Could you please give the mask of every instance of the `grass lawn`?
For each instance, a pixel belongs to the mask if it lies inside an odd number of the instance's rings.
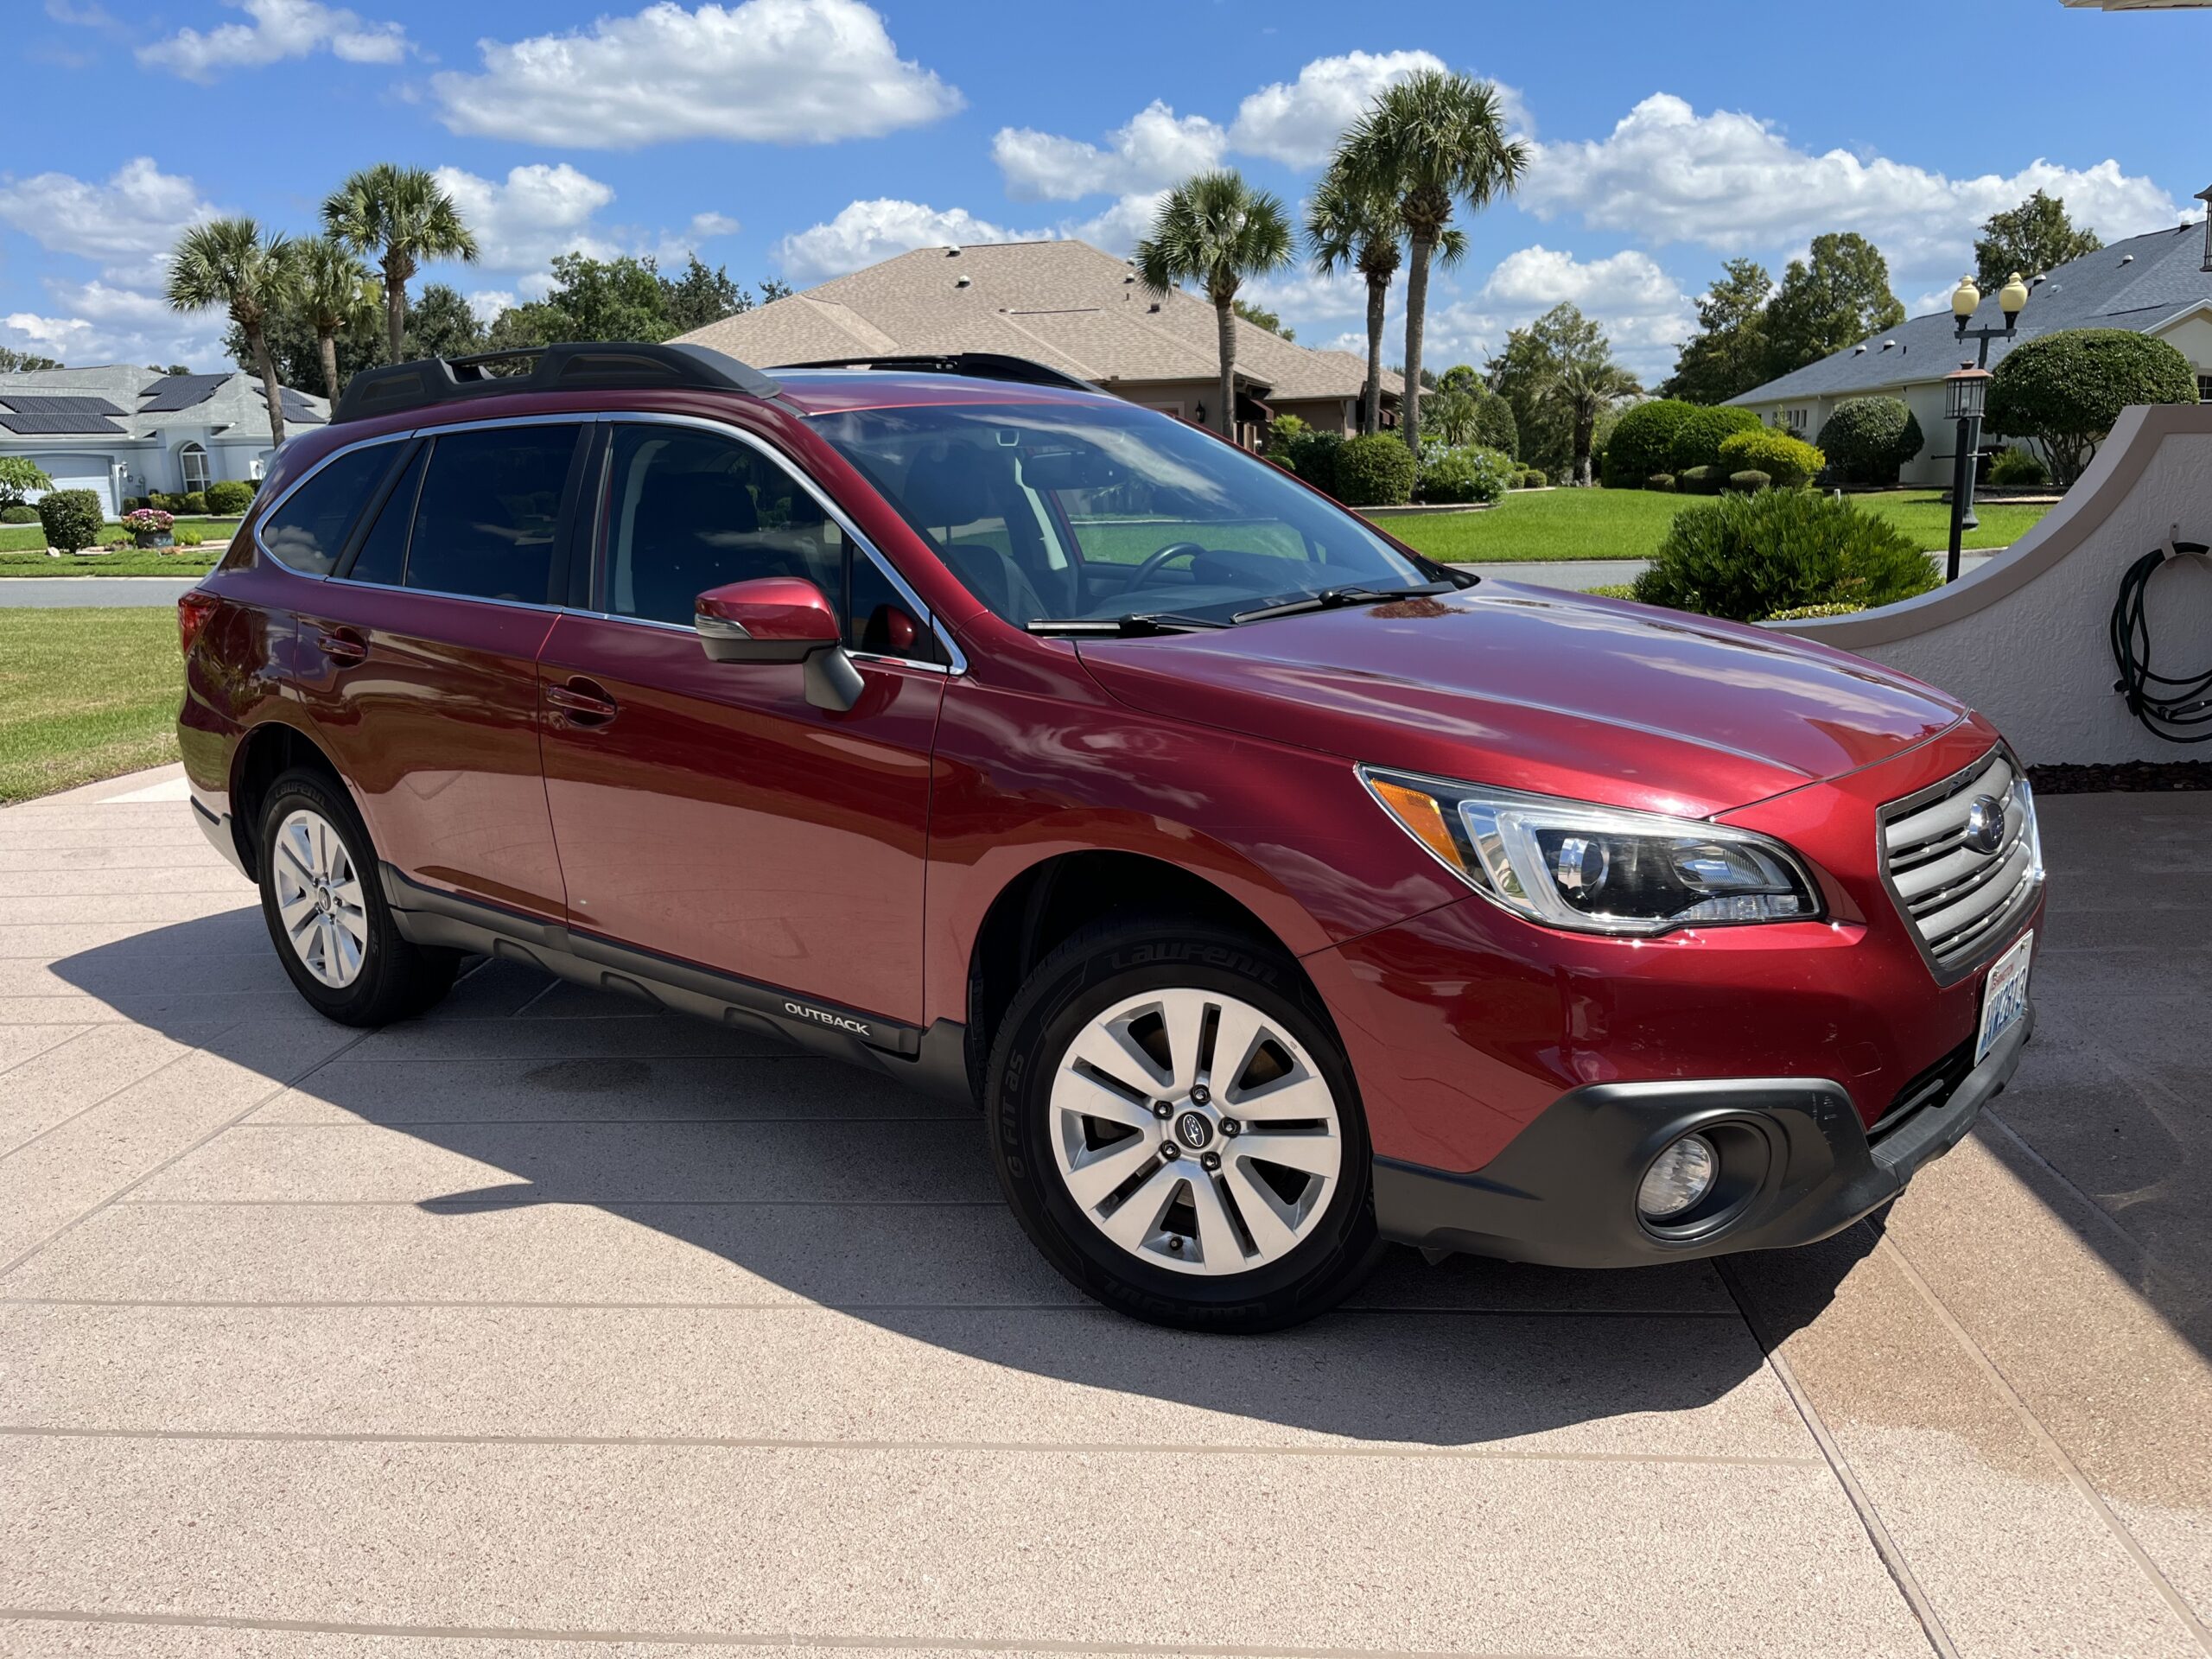
[[[220,550],[179,548],[169,551],[129,550],[99,557],[47,560],[43,556],[48,543],[41,525],[0,525],[0,575],[15,575],[99,573],[136,575],[193,573],[186,565],[206,569]],[[241,522],[236,518],[206,518],[180,521],[204,533],[211,547],[227,541]],[[124,535],[122,525],[111,520],[102,527],[103,540]]]
[[[176,759],[175,723],[181,700],[182,674],[172,607],[63,608],[0,608],[0,803],[17,801]]]
[[[1441,561],[1550,561],[1648,557],[1664,536],[1675,513],[1700,498],[1644,491],[1565,488],[1540,492],[1514,492],[1489,511],[1466,513],[1392,517],[1379,522],[1388,533]],[[1859,505],[1892,518],[1926,550],[1948,547],[1948,509],[1935,490],[1902,490],[1849,498]],[[1965,539],[1968,549],[2008,546],[2048,512],[2048,506],[1999,503],[1977,505],[1980,527]]]

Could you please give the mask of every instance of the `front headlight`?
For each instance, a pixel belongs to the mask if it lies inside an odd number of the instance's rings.
[[[1814,919],[1822,913],[1817,887],[1796,855],[1779,842],[1749,831],[1699,820],[1681,819],[1362,766],[1359,775],[1376,800],[1408,833],[1484,896],[1529,920],[1558,928],[1646,937],[1681,927]]]

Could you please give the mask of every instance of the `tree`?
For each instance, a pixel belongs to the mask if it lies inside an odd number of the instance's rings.
[[[335,341],[341,331],[351,334],[365,325],[372,328],[380,298],[367,267],[344,243],[328,236],[308,238],[298,245],[299,276],[296,308],[315,332],[326,397],[334,407],[342,389]]]
[[[1608,347],[1601,340],[1595,352],[1562,363],[1548,391],[1549,398],[1566,410],[1570,429],[1571,482],[1580,488],[1592,486],[1592,454],[1594,434],[1600,417],[1621,400],[1641,393],[1641,385],[1633,374],[1611,359]]]
[[[378,257],[382,271],[390,361],[402,361],[407,301],[405,285],[424,261],[454,259],[474,263],[479,246],[452,199],[427,169],[381,163],[353,173],[321,205],[326,230],[357,252]]]
[[[1233,302],[1232,308],[1237,316],[1288,341],[1294,340],[1294,330],[1283,325],[1280,315],[1262,306],[1256,302],[1239,298]]]
[[[664,308],[671,335],[679,335],[754,308],[752,296],[728,276],[725,267],[709,268],[692,253],[682,276],[673,280],[662,276]]]
[[[324,383],[320,346],[315,329],[297,304],[270,315],[264,320],[264,337],[281,385],[302,389],[316,388]],[[334,339],[340,385],[360,370],[378,365],[385,355],[381,313],[363,318]],[[222,346],[229,359],[245,372],[257,372],[257,359],[242,329],[233,321],[226,328]]]
[[[404,345],[406,359],[467,356],[485,350],[485,330],[464,295],[447,283],[427,283],[409,311]]]
[[[168,377],[188,375],[193,372],[188,365],[172,364],[166,366],[156,365],[147,365],[148,372]]]
[[[45,491],[53,488],[52,479],[32,461],[22,457],[0,456],[0,507],[20,505],[27,491]]]
[[[1503,106],[1496,86],[1439,69],[1421,72],[1385,88],[1343,138],[1332,164],[1364,188],[1393,199],[1408,246],[1405,364],[1408,389],[1421,385],[1425,313],[1431,261],[1458,202],[1476,212],[1515,188],[1529,157],[1525,143],[1505,139]],[[1421,398],[1413,392],[1407,397],[1400,431],[1406,443],[1418,454]]]
[[[1760,384],[1768,378],[1764,315],[1775,285],[1765,269],[1751,258],[1731,258],[1697,304],[1700,331],[1681,345],[1674,374],[1659,388],[1662,397],[1701,404],[1721,404]]]
[[[1224,436],[1234,438],[1235,302],[1243,280],[1286,268],[1293,260],[1293,232],[1281,200],[1271,193],[1253,190],[1236,170],[1225,169],[1200,173],[1170,191],[1157,210],[1151,234],[1136,244],[1135,264],[1147,289],[1162,296],[1184,281],[1197,284],[1217,311],[1219,357],[1216,425]]]
[[[273,445],[282,445],[285,437],[280,385],[265,331],[270,316],[283,315],[293,302],[298,280],[298,263],[294,245],[281,234],[264,234],[252,218],[239,216],[208,220],[185,232],[171,256],[166,296],[172,310],[190,314],[219,306],[226,308],[263,382]]]
[[[1366,288],[1367,356],[1357,424],[1361,435],[1379,430],[1382,344],[1388,291],[1402,259],[1394,200],[1387,193],[1363,188],[1340,168],[1332,167],[1319,181],[1308,202],[1305,230],[1310,256],[1316,269],[1325,276],[1356,268]]]
[[[789,284],[773,277],[762,278],[760,284],[761,294],[760,302],[763,305],[779,299],[791,296],[795,291]]]
[[[2065,329],[2024,341],[2009,352],[1997,367],[1988,389],[1986,418],[1992,432],[2034,439],[2044,451],[2058,486],[2069,489],[2092,460],[2123,409],[2134,404],[2194,404],[2200,397],[2195,371],[2189,359],[2168,342],[2130,329]]]
[[[1765,378],[1777,378],[1905,321],[1906,312],[1891,291],[1887,263],[1874,245],[1854,232],[1816,236],[1811,245],[1809,260],[1792,260],[1764,314],[1764,324],[1767,342]]]
[[[1452,386],[1424,396],[1422,415],[1430,429],[1448,445],[1455,448],[1475,442],[1482,397],[1480,393],[1460,386]]]
[[[16,351],[12,348],[0,347],[0,372],[40,372],[63,368],[65,365],[58,359],[37,354]]]
[[[2016,208],[1993,214],[1984,223],[1974,245],[1978,286],[1986,293],[1995,293],[2015,271],[2031,277],[2103,247],[2094,231],[2073,226],[2063,200],[2038,188]]]
[[[488,327],[484,345],[488,352],[534,348],[570,338],[565,315],[558,308],[543,300],[502,309]]]
[[[1602,330],[1570,302],[1563,302],[1528,325],[1510,332],[1504,348],[1484,364],[1491,389],[1508,402],[1516,420],[1522,461],[1554,475],[1566,474],[1574,459],[1573,412],[1555,394],[1556,385],[1572,365],[1611,357]]]

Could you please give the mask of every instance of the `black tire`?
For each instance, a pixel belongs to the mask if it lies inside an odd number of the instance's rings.
[[[1300,1323],[1329,1309],[1361,1282],[1382,1253],[1373,1212],[1371,1155],[1355,1083],[1327,1014],[1296,966],[1279,950],[1221,926],[1165,919],[1096,924],[1071,937],[1041,963],[1016,995],[999,1030],[988,1071],[983,1103],[994,1160],[1001,1187],[1024,1230],[1048,1261],[1077,1287],[1109,1306],[1144,1321],[1183,1329],[1224,1333],[1267,1332]],[[1303,1239],[1278,1259],[1249,1269],[1207,1277],[1152,1265],[1109,1238],[1071,1195],[1052,1147],[1051,1095],[1062,1056],[1092,1020],[1132,995],[1176,988],[1228,994],[1276,1021],[1306,1050],[1334,1098],[1344,1146],[1336,1186]]]
[[[401,936],[382,894],[373,844],[350,800],[324,773],[295,769],[278,777],[265,796],[259,835],[258,866],[263,914],[278,958],[302,997],[327,1017],[349,1026],[375,1027],[418,1014],[437,1003],[452,986],[461,956],[454,950],[418,947]],[[300,810],[315,813],[334,831],[358,879],[365,935],[357,973],[343,986],[327,984],[311,969],[288,935],[282,916],[277,888],[277,833],[289,818]]]

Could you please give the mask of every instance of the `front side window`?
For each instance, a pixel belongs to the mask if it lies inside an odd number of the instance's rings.
[[[889,582],[796,478],[757,448],[724,435],[673,424],[618,425],[609,455],[598,607],[611,614],[690,626],[700,594],[729,583],[766,577],[798,577],[815,583],[846,618],[848,643],[859,649],[918,658],[930,656],[928,635]]]
[[[1014,626],[1163,615],[1205,626],[1225,625],[1254,610],[1319,597],[1440,587],[1438,571],[1397,551],[1355,517],[1295,484],[1267,464],[1179,423],[1130,405],[1084,404],[1063,405],[931,406],[846,411],[814,417],[817,428],[872,482],[981,601]]]
[[[307,479],[262,523],[257,533],[263,544],[277,561],[295,571],[311,575],[327,575],[342,550],[354,521],[405,446],[395,443],[374,443],[337,455]]]
[[[465,430],[437,435],[431,447],[405,556],[404,586],[448,594],[540,604],[547,603],[563,499],[581,428],[567,424],[531,424]]]

